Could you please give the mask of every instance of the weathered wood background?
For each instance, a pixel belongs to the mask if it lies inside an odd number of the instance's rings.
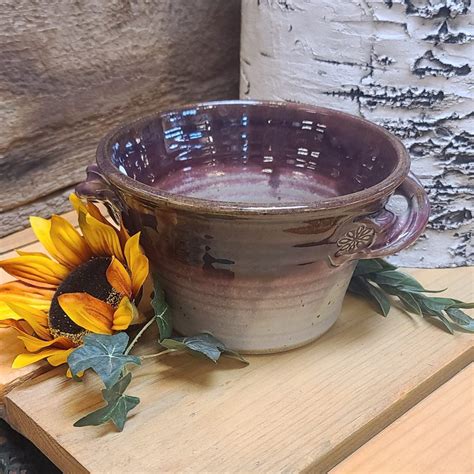
[[[381,124],[399,136],[404,142],[412,156],[412,168],[422,180],[430,195],[432,214],[428,230],[417,244],[393,259],[399,264],[430,267],[474,264],[474,250],[472,242],[474,195],[473,177],[474,151],[473,75],[474,45],[474,20],[470,0],[242,0],[241,97],[306,102],[345,110]]]
[[[118,123],[150,113],[160,108],[198,100],[238,97],[238,63],[240,24],[240,0],[113,0],[80,0],[73,2],[41,0],[2,0],[0,11],[0,237],[26,226],[29,214],[50,215],[53,210],[59,214],[69,208],[66,197],[74,185],[84,178],[84,167],[93,161],[96,146],[100,137]]]

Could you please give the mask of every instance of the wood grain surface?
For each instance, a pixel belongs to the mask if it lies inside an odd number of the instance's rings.
[[[450,335],[421,319],[395,310],[386,318],[377,315],[365,301],[348,296],[340,319],[326,335],[311,345],[282,354],[249,357],[250,365],[242,368],[236,361],[227,359],[216,365],[173,353],[160,361],[150,359],[134,371],[134,379],[127,393],[141,397],[141,403],[132,413],[123,433],[116,433],[112,426],[73,428],[73,421],[101,405],[98,380],[90,373],[80,385],[64,378],[64,368],[55,369],[13,389],[5,398],[6,416],[12,426],[30,439],[65,472],[324,472],[333,467],[467,365],[473,358],[472,336],[465,334]],[[413,270],[409,272],[430,288],[449,287],[449,296],[472,300],[472,268],[438,270]],[[156,350],[152,341],[142,349],[152,352]]]
[[[474,470],[474,365],[471,364],[389,426],[331,471],[331,474],[364,474],[369,473],[392,474],[424,474],[445,473],[472,474]]]
[[[240,24],[240,0],[170,0],[146,2],[87,0],[79,2],[5,0],[0,11],[0,237],[26,226],[28,214],[48,215],[51,208],[61,213],[68,209],[66,197],[71,187],[84,178],[84,166],[94,161],[95,151],[99,138],[119,123],[182,103],[238,96],[238,68]]]

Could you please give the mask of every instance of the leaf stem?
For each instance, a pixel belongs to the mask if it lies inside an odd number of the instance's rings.
[[[129,345],[123,354],[127,355],[129,354],[131,350],[135,345],[143,334],[148,328],[149,326],[155,322],[155,317],[152,317],[141,329],[134,338]]]
[[[166,349],[166,350],[153,354],[152,354],[141,356],[140,357],[141,360],[157,357],[164,355],[168,353],[175,352],[180,352],[175,349]]]

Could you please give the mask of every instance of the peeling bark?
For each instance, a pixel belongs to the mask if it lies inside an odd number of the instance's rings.
[[[442,76],[448,78],[454,76],[465,76],[471,73],[471,68],[468,63],[458,66],[453,65],[447,62],[444,62],[434,56],[433,51],[429,50],[423,55],[415,61],[412,68],[412,72],[421,78],[430,75],[436,77]]]
[[[432,205],[432,215],[426,234],[415,245],[392,258],[397,264],[430,267],[474,264],[474,250],[471,242],[474,194],[472,179],[474,165],[473,62],[473,18],[470,0],[295,0],[284,2],[273,0],[244,0],[242,6],[241,97],[248,98],[304,102],[335,108],[359,115],[384,126],[403,140],[412,157],[412,169],[421,179],[429,194]]]

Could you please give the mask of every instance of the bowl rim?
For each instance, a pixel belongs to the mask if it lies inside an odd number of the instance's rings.
[[[410,159],[407,151],[402,142],[394,135],[384,128],[361,117],[334,109],[301,103],[259,100],[221,100],[192,103],[162,110],[122,124],[112,130],[101,139],[97,147],[96,160],[100,173],[109,184],[123,192],[148,203],[170,208],[208,214],[237,215],[277,215],[309,213],[337,209],[344,210],[367,205],[383,198],[388,198],[405,179],[410,169]],[[144,124],[162,116],[183,111],[190,108],[198,108],[202,109],[230,105],[253,107],[274,107],[305,111],[312,113],[337,115],[342,119],[358,122],[384,136],[394,148],[399,159],[396,167],[386,178],[375,185],[357,192],[310,202],[292,203],[254,203],[234,201],[219,201],[192,197],[161,190],[140,182],[122,173],[112,162],[107,153],[110,143],[116,136],[132,127]]]

